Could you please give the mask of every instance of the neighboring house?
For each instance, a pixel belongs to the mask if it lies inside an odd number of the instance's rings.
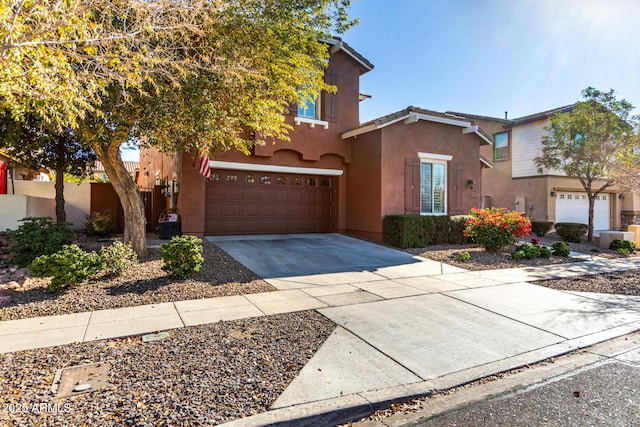
[[[109,182],[109,179],[100,160],[96,160],[93,166],[93,170],[91,178],[99,182]],[[123,161],[125,167],[130,176],[137,182],[140,163],[131,161]]]
[[[493,161],[493,168],[483,170],[483,207],[503,207],[524,212],[533,220],[539,221],[588,223],[588,203],[586,193],[578,180],[566,177],[561,171],[545,170],[540,174],[534,160],[540,153],[543,136],[547,134],[544,128],[553,114],[570,111],[570,105],[514,119],[501,119],[461,113],[450,113],[475,122],[492,134],[495,141],[494,145],[482,147],[481,152]],[[615,186],[607,189],[596,198],[594,217],[594,230],[604,230],[625,228],[630,223],[635,223],[640,210],[634,209],[634,205],[639,206],[635,197],[623,197]],[[593,189],[599,188],[604,182],[595,182]]]
[[[141,172],[137,183],[144,188],[178,184],[179,197],[168,197],[166,206],[179,214],[183,233],[196,235],[321,232],[348,232],[381,240],[382,218],[388,214],[420,213],[427,215],[463,214],[481,203],[482,166],[492,166],[487,158],[481,159],[480,146],[492,144],[492,137],[471,121],[445,114],[412,107],[364,124],[359,123],[359,102],[369,96],[359,93],[359,77],[373,69],[373,65],[347,44],[338,39],[329,41],[331,54],[325,76],[326,81],[338,87],[336,94],[323,92],[315,103],[292,106],[285,120],[295,128],[290,134],[291,141],[255,146],[250,157],[233,151],[211,160],[212,178],[208,183],[199,173],[196,153],[163,154],[153,149],[141,150]]]
[[[45,172],[45,169],[40,170],[32,170],[25,166],[19,161],[11,156],[1,149],[0,150],[0,162],[7,164],[7,169],[9,176],[13,174],[12,178],[19,180],[34,180],[39,179],[41,173]]]

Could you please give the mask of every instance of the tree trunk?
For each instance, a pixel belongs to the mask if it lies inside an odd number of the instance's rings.
[[[596,198],[595,194],[588,193],[588,201],[589,205],[588,216],[588,229],[587,240],[591,243],[593,242],[594,234],[594,212],[595,198]]]
[[[55,203],[56,221],[58,225],[66,222],[65,202],[64,195],[64,172],[66,168],[66,155],[65,151],[64,140],[60,137],[56,142],[55,150],[56,158],[56,170],[55,193]]]
[[[122,205],[124,213],[124,243],[132,243],[132,248],[141,258],[147,255],[146,230],[146,219],[144,205],[137,186],[128,173],[120,156],[119,149],[120,143],[110,142],[105,146],[97,144],[93,144],[93,149],[98,156],[112,185],[118,196]]]

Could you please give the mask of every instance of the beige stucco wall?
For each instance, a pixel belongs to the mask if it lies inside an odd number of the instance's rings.
[[[73,183],[65,183],[64,187],[65,209],[67,217],[67,222],[72,223],[72,229],[76,230],[85,228],[86,218],[84,217],[90,213],[91,193],[90,183],[77,184]],[[55,188],[53,182],[43,182],[15,180],[15,194],[41,198],[50,199],[55,207]],[[51,214],[45,215],[55,218],[55,209]]]
[[[24,195],[4,194],[0,196],[0,230],[10,229],[14,230],[22,224],[18,220],[27,217],[47,217],[55,217],[55,201],[47,198],[27,196]]]

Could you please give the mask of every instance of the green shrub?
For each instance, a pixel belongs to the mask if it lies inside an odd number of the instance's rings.
[[[626,256],[630,254],[632,252],[629,249],[625,248],[618,248],[617,251],[620,255]]]
[[[116,241],[110,245],[102,247],[99,253],[103,264],[102,273],[106,276],[112,278],[120,275],[127,269],[138,263],[138,258],[130,243],[126,244],[120,241]]]
[[[113,215],[110,210],[103,212],[91,212],[90,215],[86,215],[86,228],[88,236],[98,236],[107,237],[114,232],[114,219]]]
[[[401,248],[418,247],[425,247],[430,241],[424,223],[429,221],[423,218],[430,218],[416,215],[388,215],[383,218],[383,241],[388,244]]]
[[[430,240],[430,244],[463,244],[469,242],[468,238],[463,234],[466,227],[466,221],[471,217],[467,215],[456,215],[454,216],[427,216],[423,218],[430,218],[432,223],[432,229],[427,231],[428,235],[433,236]]]
[[[383,231],[382,236],[385,243],[401,248],[418,247],[424,247],[430,244],[462,244],[468,242],[467,238],[464,234],[464,230],[466,226],[466,220],[470,218],[468,215],[448,216],[395,215],[386,215],[383,220]]]
[[[552,253],[550,249],[546,247],[527,243],[523,243],[515,248],[511,255],[514,260],[532,259],[541,258],[547,259],[551,257]]]
[[[565,257],[569,256],[570,252],[569,246],[564,242],[554,242],[551,246],[552,250],[552,254],[556,256]]]
[[[42,255],[36,258],[29,264],[28,268],[32,277],[53,277],[47,288],[47,292],[59,292],[68,286],[81,283],[93,276],[101,270],[103,266],[100,256],[94,252],[88,253],[84,251],[76,245],[66,245],[59,251],[50,255]]]
[[[471,258],[471,256],[469,252],[468,251],[464,251],[459,253],[457,258],[459,262],[460,261],[465,262],[470,260]]]
[[[467,237],[471,237],[487,251],[496,251],[501,250],[515,243],[519,238],[527,236],[531,230],[531,222],[525,217],[523,213],[515,211],[509,211],[503,208],[474,209],[471,212],[471,218],[467,219],[464,234]]]
[[[161,258],[164,263],[162,270],[166,271],[170,276],[178,278],[185,278],[200,270],[204,259],[202,253],[202,240],[194,236],[176,236],[171,239],[170,243],[161,244]]]
[[[539,246],[539,253],[538,257],[540,258],[549,259],[552,255],[552,251],[547,247],[543,246]]]
[[[628,254],[629,253],[633,252],[636,248],[635,242],[631,241],[615,239],[610,243],[609,249],[618,251],[621,249],[626,249]]]
[[[12,262],[20,266],[25,266],[32,262],[37,256],[54,254],[64,246],[72,243],[73,239],[69,223],[53,224],[52,219],[48,217],[27,217],[18,221],[22,223],[11,235],[11,239],[13,243],[12,251],[15,255]]]
[[[537,221],[533,221],[531,222],[532,226],[532,232],[536,234],[539,237],[544,237],[551,229],[553,225],[553,222]]]
[[[574,223],[556,223],[554,227],[555,227],[557,233],[564,241],[576,243],[580,243],[582,237],[586,232],[588,228],[588,224]]]

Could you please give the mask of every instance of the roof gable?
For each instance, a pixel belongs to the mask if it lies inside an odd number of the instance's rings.
[[[456,126],[463,127],[463,133],[474,133],[479,136],[484,143],[489,145],[493,144],[493,137],[477,125],[474,125],[472,121],[464,120],[464,118],[451,114],[438,112],[410,106],[405,109],[373,120],[362,124],[357,128],[348,131],[341,134],[341,139],[347,139],[353,137],[386,127],[402,121],[406,124],[410,124],[422,120]]]

